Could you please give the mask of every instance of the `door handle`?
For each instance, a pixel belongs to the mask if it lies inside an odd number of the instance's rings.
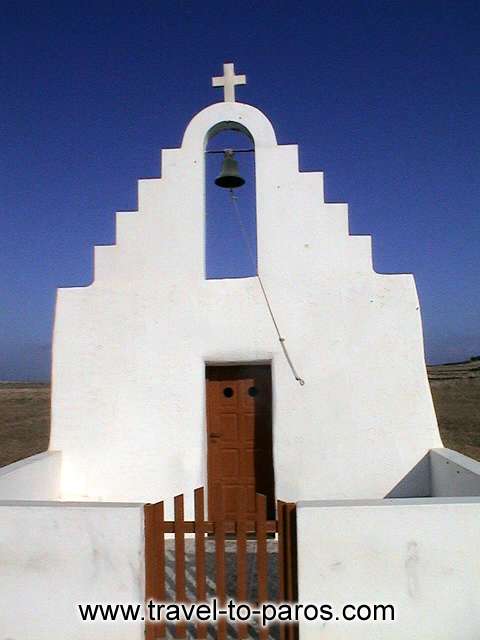
[[[221,434],[219,433],[210,433],[209,436],[211,438],[220,438],[221,436]]]

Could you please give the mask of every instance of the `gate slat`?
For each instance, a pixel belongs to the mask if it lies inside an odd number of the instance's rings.
[[[266,517],[266,496],[261,494],[256,494],[256,526],[257,548],[257,599],[259,603],[268,602],[268,567]],[[268,627],[263,627],[259,626],[259,636],[260,640],[267,640],[269,635]]]
[[[296,556],[295,552],[296,546],[295,508],[295,505],[291,503],[287,503],[286,508],[286,521],[287,563],[287,596],[289,602],[295,602],[296,598]]]
[[[146,602],[154,599],[155,581],[155,572],[157,567],[158,559],[156,553],[154,542],[155,537],[153,505],[147,503],[144,507],[145,544],[145,564],[146,568],[145,575],[145,588]],[[147,623],[145,636],[146,640],[155,640],[155,631],[152,623]]]
[[[216,594],[218,602],[220,608],[225,605],[226,586],[225,567],[225,534],[223,498],[221,485],[218,485],[217,503],[215,526],[215,547],[216,569]],[[227,629],[226,620],[223,616],[218,620],[217,631],[217,640],[226,640],[226,633]]]
[[[145,524],[145,549],[146,571],[146,601],[152,600],[158,602],[165,602],[165,565],[164,516],[164,503],[160,502],[155,504],[148,504],[144,506]],[[147,622],[146,629],[146,640],[155,640],[158,638],[165,638],[165,622]]]
[[[176,600],[179,604],[186,601],[185,575],[185,534],[184,511],[184,496],[181,494],[174,497],[175,537],[175,578]],[[181,622],[176,624],[175,633],[176,638],[182,639],[186,638],[186,622]]]
[[[287,602],[286,592],[285,571],[285,563],[286,559],[285,554],[285,503],[279,500],[278,499],[277,504],[278,532],[278,550],[277,557],[279,581],[279,593],[278,602]],[[286,624],[282,623],[279,625],[280,633],[280,640],[286,640],[287,636]]]
[[[296,550],[296,505],[293,503],[286,503],[286,514],[285,518],[286,524],[286,582],[287,598],[289,602],[296,602],[297,598],[297,573]],[[298,623],[291,623],[288,628],[288,640],[296,640],[298,637]]]
[[[246,532],[247,528],[246,517],[246,499],[245,489],[239,492],[239,496],[237,520],[237,529],[236,533],[237,543],[237,602],[246,602],[247,598],[247,539]],[[240,622],[237,625],[237,637],[242,640],[248,637],[248,624]]]
[[[196,586],[196,594],[197,602],[206,602],[206,575],[205,552],[205,530],[204,487],[196,489],[194,493],[195,511],[195,560],[196,570],[195,574]],[[207,638],[207,623],[197,622],[197,638],[200,640]]]

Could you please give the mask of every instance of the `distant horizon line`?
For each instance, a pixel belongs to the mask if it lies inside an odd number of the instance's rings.
[[[34,384],[51,385],[51,379],[44,379],[18,378],[16,379],[4,380],[0,380],[0,385],[15,384]],[[434,364],[430,364],[426,362],[426,367],[432,367],[449,366],[466,364],[477,361],[480,361],[480,355],[475,355],[477,356],[472,356],[468,359],[460,361],[445,362]]]

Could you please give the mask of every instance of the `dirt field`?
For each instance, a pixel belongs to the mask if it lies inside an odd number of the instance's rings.
[[[480,360],[464,363],[428,367],[431,388],[444,445],[480,460]],[[50,387],[46,384],[22,383],[0,383],[0,467],[47,449],[49,436],[49,417]]]
[[[461,452],[480,461],[480,360],[473,360],[467,363],[443,365],[428,367],[429,378],[434,403],[444,446]]]
[[[4,465],[45,450],[48,448],[50,421],[50,386],[46,384],[26,383],[0,383],[0,466]]]

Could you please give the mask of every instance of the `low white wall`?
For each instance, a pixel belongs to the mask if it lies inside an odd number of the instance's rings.
[[[300,623],[301,640],[427,640],[477,640],[480,636],[480,502],[478,498],[437,498],[375,501],[298,502],[298,561],[300,602],[325,603],[334,605],[336,614],[340,616],[344,604],[393,604],[395,608],[395,622],[344,622],[335,620],[322,623]]]
[[[430,461],[431,483],[432,496],[437,497],[472,496],[480,496],[480,462],[449,449],[439,448],[430,451]]]
[[[0,500],[57,500],[60,496],[61,451],[48,451],[27,458],[1,468],[0,469]]]
[[[76,603],[117,603],[142,602],[144,598],[144,538],[142,505],[117,504],[0,502],[0,639],[8,640],[141,640],[144,636],[143,624],[131,623],[82,622],[76,607]]]

